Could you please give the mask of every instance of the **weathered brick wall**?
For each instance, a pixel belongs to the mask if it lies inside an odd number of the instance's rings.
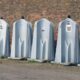
[[[0,16],[3,16],[7,21],[10,25],[12,29],[12,25],[13,21],[14,21],[20,18],[22,15],[25,16],[26,19],[34,23],[34,21],[39,19],[43,17],[47,18],[53,22],[55,23],[53,24],[57,27],[58,22],[65,18],[68,14],[71,14],[73,19],[77,21],[78,22],[80,22],[80,0],[0,0]]]
[[[56,24],[62,19],[63,19],[69,14],[71,14],[73,19],[79,22],[80,18],[80,0],[0,0],[0,16],[3,16],[7,21],[11,23],[12,22],[15,20],[21,18],[19,17],[23,15],[27,18],[26,19],[33,22],[34,21],[41,18],[41,17],[45,17],[52,21]]]

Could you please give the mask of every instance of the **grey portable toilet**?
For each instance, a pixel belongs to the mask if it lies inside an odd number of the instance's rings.
[[[17,21],[13,23],[13,31],[12,40],[11,53],[10,58],[16,59],[15,58],[21,59],[22,58],[30,58],[31,54],[31,50],[32,38],[32,24],[24,19],[23,17],[22,19],[18,20]]]
[[[54,27],[52,23],[53,22],[51,22],[44,18],[41,19],[35,22],[34,28],[33,41],[31,55],[31,60],[40,61],[38,62],[49,61],[54,60],[54,38],[53,27]]]
[[[80,57],[79,50],[79,38],[78,31],[79,33],[78,29],[79,31],[79,27],[76,23],[76,22],[69,18],[68,18],[64,20],[59,23],[58,32],[57,46],[56,51],[55,61],[56,63],[67,64],[75,64],[79,63],[79,55]]]
[[[2,57],[8,57],[9,55],[9,44],[10,46],[9,41],[9,26],[7,22],[2,18],[0,20],[0,57],[4,56]]]

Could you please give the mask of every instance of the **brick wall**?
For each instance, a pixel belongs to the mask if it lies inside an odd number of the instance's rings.
[[[3,16],[7,21],[11,23],[12,22],[17,19],[19,19],[21,15],[24,15],[26,18],[27,19],[33,22],[34,21],[41,18],[41,17],[45,17],[52,21],[56,24],[62,19],[63,19],[69,14],[71,14],[73,19],[79,22],[80,20],[80,0],[0,0],[0,16]]]
[[[53,22],[54,22],[55,27],[58,27],[57,26],[58,22],[65,18],[67,18],[65,17],[69,14],[71,14],[72,18],[79,23],[80,23],[80,0],[0,0],[0,16],[3,16],[7,21],[10,25],[11,27],[10,29],[12,29],[12,26],[13,21],[14,21],[20,18],[22,15],[26,17],[25,18],[33,23],[35,22],[33,21],[40,19],[42,17],[43,17],[47,18]],[[56,28],[54,29],[57,30]]]

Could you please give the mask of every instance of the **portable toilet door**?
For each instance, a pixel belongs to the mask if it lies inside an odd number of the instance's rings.
[[[8,57],[9,55],[9,26],[7,22],[2,18],[0,20],[0,57]]]
[[[79,40],[78,36],[79,38],[78,31],[79,33],[78,29],[79,31],[79,27],[76,23],[76,22],[69,18],[68,18],[64,20],[59,23],[58,32],[57,46],[56,51],[55,61],[56,63],[67,64],[67,65],[70,64],[77,64],[79,61]]]
[[[13,29],[12,42],[11,52],[11,56],[10,57],[14,59],[17,58],[19,59],[24,58],[30,58],[31,54],[31,50],[32,38],[32,24],[24,19],[23,18],[19,20],[17,20],[17,21],[13,23]]]
[[[54,60],[54,39],[53,26],[52,22],[51,22],[44,18],[41,19],[35,22],[34,28],[33,41],[31,55],[31,60],[40,61],[40,62],[45,61],[49,61]]]

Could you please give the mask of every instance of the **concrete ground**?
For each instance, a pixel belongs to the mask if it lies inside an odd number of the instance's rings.
[[[80,80],[80,67],[72,67],[74,66],[68,67],[70,66],[64,66],[55,64],[43,63],[37,63],[24,61],[14,60],[0,60],[0,80]]]

